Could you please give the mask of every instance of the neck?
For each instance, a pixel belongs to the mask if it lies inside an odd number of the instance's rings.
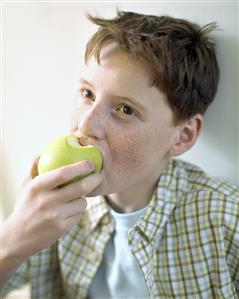
[[[160,175],[158,172],[158,175],[153,178],[149,179],[146,181],[138,183],[136,186],[132,186],[128,189],[121,192],[109,194],[105,197],[109,205],[116,211],[120,213],[129,213],[143,208],[148,205],[152,197],[159,180]]]
[[[155,168],[155,170],[152,175],[142,181],[141,181],[127,189],[121,192],[113,193],[106,196],[107,203],[117,212],[122,213],[129,213],[143,208],[148,205],[159,182],[161,174],[169,161],[170,157],[166,157],[162,162],[160,166]]]

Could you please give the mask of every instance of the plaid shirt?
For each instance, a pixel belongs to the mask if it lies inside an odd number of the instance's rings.
[[[211,179],[199,168],[189,163],[172,159],[161,176],[158,186],[145,214],[129,232],[128,238],[130,247],[142,270],[151,298],[190,298],[194,299],[201,298],[225,298],[230,299],[239,298],[239,190],[235,187],[215,179]],[[87,294],[92,281],[100,265],[105,247],[114,230],[114,224],[103,196],[90,199],[88,207],[84,214],[80,223],[75,226],[52,246],[29,258],[27,262],[23,263],[6,286],[5,291],[18,287],[24,283],[31,282],[31,298],[42,299],[52,298],[63,299],[87,298]]]

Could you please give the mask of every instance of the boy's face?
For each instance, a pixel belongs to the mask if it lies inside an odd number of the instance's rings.
[[[170,156],[170,149],[175,139],[177,128],[173,124],[173,114],[164,95],[155,87],[151,86],[150,74],[145,66],[138,62],[131,59],[115,45],[112,44],[102,49],[100,58],[101,64],[97,63],[94,57],[89,60],[81,77],[79,85],[79,92],[74,113],[71,131],[82,137],[82,143],[97,145],[102,152],[104,160],[104,166],[101,173],[102,183],[90,196],[101,194],[106,194],[138,191],[156,183]]]

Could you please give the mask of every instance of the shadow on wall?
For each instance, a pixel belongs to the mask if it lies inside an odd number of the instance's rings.
[[[218,43],[218,58],[220,70],[220,79],[218,91],[215,100],[209,108],[205,116],[205,120],[204,137],[206,142],[222,156],[226,157],[230,157],[231,162],[235,170],[234,175],[237,179],[239,184],[239,107],[239,89],[238,85],[239,65],[239,59],[238,55],[239,45],[239,40],[235,38],[235,36],[230,35],[223,33],[220,37],[220,43]]]
[[[239,87],[237,82],[239,75],[239,58],[237,54],[239,49],[239,40],[235,38],[235,34],[229,34],[226,30],[218,33],[215,39],[217,44],[217,53],[220,71],[220,78],[217,95],[205,114],[204,128],[197,144],[187,153],[183,154],[183,158],[199,165],[210,175],[239,186]]]

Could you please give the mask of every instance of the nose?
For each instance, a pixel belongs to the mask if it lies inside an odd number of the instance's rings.
[[[104,139],[105,135],[105,124],[104,126],[105,120],[105,114],[102,108],[96,104],[97,105],[93,105],[86,111],[82,112],[79,116],[77,120],[77,130],[79,134],[84,136],[87,138],[98,140]]]

